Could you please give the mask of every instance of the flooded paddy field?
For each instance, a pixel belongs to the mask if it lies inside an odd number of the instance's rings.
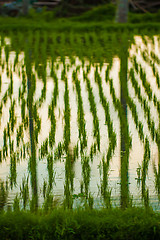
[[[102,207],[139,205],[152,206],[154,210],[159,210],[160,184],[160,42],[159,36],[134,36],[129,40],[126,34],[120,39],[115,35],[103,34],[98,36],[94,33],[87,33],[83,36],[70,33],[70,35],[49,33],[39,31],[24,33],[12,32],[0,34],[0,169],[0,208],[12,207],[29,208],[33,209],[39,206],[50,207],[63,204],[67,209],[77,206]]]

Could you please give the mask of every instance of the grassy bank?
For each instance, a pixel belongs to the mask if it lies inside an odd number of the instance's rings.
[[[62,239],[74,239],[78,240],[83,239],[87,240],[88,239],[120,239],[137,239],[160,239],[160,214],[156,214],[151,210],[146,210],[138,208],[132,208],[124,211],[119,209],[107,210],[77,210],[73,211],[69,210],[65,211],[61,209],[54,210],[49,214],[45,214],[41,212],[35,214],[28,212],[9,212],[0,214],[0,236],[1,240],[5,239],[18,239],[16,240],[25,239]]]

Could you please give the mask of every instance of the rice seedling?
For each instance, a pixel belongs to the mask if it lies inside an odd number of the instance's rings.
[[[47,166],[49,179],[48,183],[49,181],[49,187],[51,191],[53,184],[55,175],[53,169],[53,155],[51,154],[50,153],[47,157]]]
[[[81,90],[80,83],[78,79],[78,77],[75,71],[73,71],[72,76],[73,83],[75,84],[77,94],[78,98],[78,114],[77,112],[78,118],[79,135],[79,137],[81,145],[81,151],[82,153],[84,149],[87,145],[87,138],[86,134],[85,125],[84,113],[82,101]]]
[[[1,181],[0,182],[0,213],[2,211],[7,201],[8,195],[8,182],[6,181],[7,182]]]
[[[149,141],[146,136],[145,140],[144,151],[144,156],[142,166],[142,199],[144,199],[145,208],[146,207],[150,206],[149,205],[149,192],[148,188],[146,191],[146,177],[148,172],[148,168],[150,159],[150,150]]]
[[[28,182],[29,178],[27,177],[28,178],[23,178],[22,180],[22,184],[20,188],[20,195],[22,199],[23,203],[23,208],[25,209],[29,200],[29,189]]]
[[[88,156],[83,156],[81,157],[82,173],[83,179],[84,189],[84,193],[87,200],[88,198],[89,190],[90,176],[91,172],[91,168],[89,162],[90,160]]]
[[[100,151],[100,137],[99,126],[99,122],[98,118],[97,113],[96,105],[93,93],[92,88],[90,84],[90,82],[86,75],[84,74],[85,75],[85,79],[87,86],[88,93],[88,97],[90,105],[90,110],[93,116],[93,122],[94,128],[93,132],[94,136],[96,138],[97,148],[98,146],[98,151]]]
[[[104,157],[104,155],[102,159],[102,160],[99,165],[100,178],[102,174],[100,189],[101,195],[102,197],[106,208],[111,208],[111,190],[109,188],[108,183],[109,167],[109,163],[108,158],[106,162]]]
[[[108,133],[110,141],[109,145],[110,149],[109,151],[110,153],[108,156],[108,160],[112,158],[111,157],[114,152],[116,145],[116,135],[114,131],[113,130],[113,124],[110,117],[109,108],[109,104],[106,99],[104,95],[102,85],[102,81],[99,74],[97,70],[97,69],[96,67],[95,76],[95,82],[97,82],[99,90],[100,101],[101,101],[103,107],[105,112],[106,122],[106,123],[108,127]]]
[[[1,94],[2,86],[2,76],[0,74],[0,92]]]
[[[65,75],[66,74],[65,72],[63,77],[63,78],[65,82],[65,86],[64,101],[65,108],[64,113],[65,124],[64,129],[64,147],[67,154],[68,150],[68,149],[70,141],[70,108],[69,97],[68,82],[67,77]]]
[[[65,179],[64,190],[64,194],[65,198],[63,203],[64,207],[65,208],[72,209],[73,205],[73,198],[72,198],[74,179],[74,171],[73,166],[74,168],[73,156],[71,151],[68,151],[66,156],[65,167]]]
[[[14,184],[15,187],[16,185],[17,174],[16,163],[16,155],[14,152],[10,157],[10,185],[12,190]]]

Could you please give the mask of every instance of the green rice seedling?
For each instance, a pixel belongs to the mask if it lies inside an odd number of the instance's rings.
[[[60,143],[59,141],[58,146],[55,150],[54,153],[54,160],[60,160],[63,153],[63,149],[61,141]]]
[[[24,128],[26,131],[29,125],[29,117],[27,115],[24,120]]]
[[[16,162],[16,155],[14,152],[10,157],[10,185],[12,190],[14,184],[15,187],[16,185],[17,174],[16,165],[17,167]]]
[[[53,210],[54,206],[54,204],[53,195],[49,192],[47,192],[44,203],[43,202],[43,207],[42,208],[45,214],[48,213],[52,212],[50,211]]]
[[[4,51],[5,49],[5,61],[7,65],[8,68],[8,64],[10,49],[9,51],[10,46],[8,45],[6,45]]]
[[[73,71],[72,76],[72,80],[75,85],[76,89],[76,91],[78,98],[78,114],[77,112],[78,118],[79,135],[79,137],[81,145],[81,152],[83,152],[83,150],[87,145],[87,138],[86,134],[85,125],[84,113],[82,100],[81,91],[80,83],[78,79],[78,77],[76,71]]]
[[[160,64],[160,60],[158,56],[151,50],[150,55],[154,62],[157,62],[155,63]]]
[[[143,98],[139,93],[141,91],[137,92],[136,89],[135,85],[136,86],[138,86],[137,81],[135,79],[133,71],[130,71],[130,75],[132,83],[133,86],[135,90],[135,94],[137,95],[140,102],[141,102],[141,106],[143,107],[145,115],[147,118],[148,127],[151,133],[152,139],[154,142],[155,134],[155,124],[153,120],[151,118],[151,114],[150,109],[146,101],[147,100]],[[141,129],[143,128],[141,127],[143,126],[139,125],[139,131],[141,140],[144,139]],[[134,106],[134,117],[136,114],[136,109],[135,107],[132,100],[130,99],[129,98],[129,102],[131,106],[131,100],[132,102],[132,107]],[[154,104],[156,107],[157,103],[156,96],[154,94],[153,102],[154,100]],[[137,122],[138,124],[138,120],[136,120]],[[138,119],[137,116],[136,119]]]
[[[87,83],[88,97],[90,105],[90,110],[93,116],[94,133],[94,135],[95,139],[96,138],[98,149],[100,152],[100,137],[99,126],[99,122],[98,118],[97,113],[96,105],[93,93],[92,88],[90,84],[90,82],[87,76],[84,74],[85,75],[86,85]]]
[[[48,138],[46,138],[46,139],[43,143],[42,145],[41,143],[41,150],[40,148],[41,155],[41,159],[45,157],[48,153]]]
[[[0,92],[1,94],[2,84],[2,76],[0,74]]]
[[[87,156],[82,156],[81,158],[82,172],[84,187],[84,191],[86,198],[87,200],[88,198],[89,190],[89,186],[91,174],[91,168],[89,162],[89,157]]]
[[[20,210],[20,199],[17,194],[15,198],[14,197],[13,208],[14,213],[15,212],[19,212]]]
[[[140,63],[140,77],[142,81],[143,86],[149,98],[150,101],[152,98],[152,90],[150,85],[147,81],[146,77],[146,73],[144,71]]]
[[[13,132],[14,131],[14,127],[16,123],[15,108],[15,101],[14,99],[12,103],[12,99],[11,101],[11,106],[9,110],[9,120],[11,123],[11,131]]]
[[[64,115],[65,122],[64,131],[64,145],[66,153],[67,153],[70,141],[70,110],[69,95],[68,85],[68,81],[66,77],[66,76],[64,77],[65,85],[64,101],[65,106]]]
[[[66,156],[65,167],[65,178],[64,191],[64,195],[65,197],[63,205],[64,205],[64,208],[71,209],[72,209],[73,205],[73,200],[72,196],[73,190],[74,173],[73,166],[74,166],[73,157],[71,151],[68,151]]]
[[[0,181],[0,211],[3,210],[4,207],[7,202],[8,194],[8,183],[7,182],[5,183],[4,181]]]
[[[46,196],[47,186],[47,183],[44,179],[43,186],[43,197],[45,200]]]
[[[2,150],[0,150],[0,163],[2,163]]]
[[[22,186],[20,188],[20,195],[22,198],[24,211],[26,208],[27,204],[29,200],[29,193],[28,178],[29,180],[28,176],[26,179],[25,176],[22,180]]]
[[[79,151],[78,142],[77,145],[74,146],[73,152],[74,158],[74,162],[76,159],[76,157],[77,159],[79,155]]]
[[[10,98],[13,93],[13,76],[11,71],[10,79],[10,83],[8,89],[8,96],[10,96]]]
[[[111,157],[114,152],[116,144],[116,135],[114,131],[113,130],[113,122],[111,120],[109,110],[109,104],[106,99],[104,95],[103,89],[102,86],[102,81],[100,76],[98,72],[98,68],[96,68],[95,73],[95,81],[98,85],[99,91],[100,100],[104,109],[105,113],[106,123],[108,127],[108,133],[110,141],[109,146],[108,156],[108,160],[112,158]],[[117,102],[118,101],[115,96],[115,94],[112,87],[111,88],[112,90],[113,102]],[[110,83],[111,85],[111,82]],[[117,105],[116,106],[117,108]]]
[[[54,179],[53,163],[53,155],[52,154],[48,154],[47,159],[47,166],[49,178],[49,187],[51,191],[53,185]]]
[[[139,163],[137,169],[136,167],[137,178],[135,178],[137,181],[137,185],[139,189],[141,181],[142,180],[141,177],[141,171],[142,169]]]
[[[23,130],[23,125],[22,126],[21,124],[17,130],[17,137],[16,135],[17,143],[17,147],[19,147],[20,142],[21,138],[23,141],[23,135],[24,137]]]
[[[26,105],[26,101],[23,97],[21,104],[21,113],[22,121],[24,124],[25,118],[25,109]]]
[[[155,187],[158,197],[159,201],[160,199],[160,179],[159,164],[160,164],[158,161],[158,168],[157,170],[156,165],[154,161],[153,164],[153,168],[155,179]]]
[[[132,113],[132,116],[134,120],[136,127],[136,129],[138,129],[139,136],[141,141],[144,142],[144,138],[143,125],[139,120],[138,117],[136,106],[131,98],[128,96],[127,101],[129,107]]]
[[[100,178],[102,173],[102,176],[100,189],[101,193],[101,195],[105,204],[106,209],[107,208],[111,208],[111,191],[109,189],[108,185],[109,165],[108,166],[109,162],[110,161],[105,161],[105,158],[103,157],[101,162],[100,163],[99,168],[100,174]]]
[[[38,71],[39,59],[39,51],[40,37],[40,31],[36,30],[38,31],[35,31],[35,36],[34,49],[33,47],[34,54],[35,66],[35,70]]]
[[[8,90],[7,90],[4,95],[2,99],[2,101],[5,105],[6,104],[8,97]]]
[[[148,169],[150,158],[150,150],[149,141],[147,137],[145,138],[144,153],[144,154],[142,166],[142,197],[144,200],[145,206],[149,207],[148,206],[148,200],[149,194],[147,189],[146,191],[146,177],[148,173]]]
[[[7,134],[6,128],[4,128],[3,135],[3,157],[4,159],[7,155],[8,157],[8,145],[7,142],[8,141],[7,137],[8,139]]]

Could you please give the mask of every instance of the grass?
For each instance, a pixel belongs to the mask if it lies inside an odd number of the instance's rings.
[[[1,240],[11,239],[15,239],[19,240],[24,239],[67,239],[91,239],[131,239],[129,240],[136,239],[159,239],[160,235],[160,213],[155,213],[150,209],[146,210],[139,208],[130,208],[124,211],[120,209],[116,208],[111,210],[107,209],[99,210],[81,210],[83,209],[70,210],[56,209],[48,214],[44,214],[41,210],[36,214],[29,212],[24,211],[0,213],[0,232]]]
[[[87,31],[95,31],[107,30],[111,32],[120,30],[124,28],[124,25],[125,24],[119,24],[115,23],[115,19],[116,7],[111,4],[106,4],[101,6],[96,7],[78,16],[71,17],[67,18],[62,18],[64,17],[58,18],[56,16],[56,10],[47,12],[45,9],[40,13],[36,13],[32,8],[27,16],[21,16],[13,18],[14,17],[4,17],[0,16],[0,20],[1,24],[0,26],[0,30],[7,30],[20,28],[18,29],[24,31],[27,29],[51,29],[60,32],[76,31],[77,32],[82,31],[80,32]],[[146,31],[144,30],[148,29],[155,32],[160,29],[160,11],[154,14],[148,13],[143,14],[137,13],[129,13],[128,18],[128,22],[125,26],[126,29],[137,31],[141,30]]]

